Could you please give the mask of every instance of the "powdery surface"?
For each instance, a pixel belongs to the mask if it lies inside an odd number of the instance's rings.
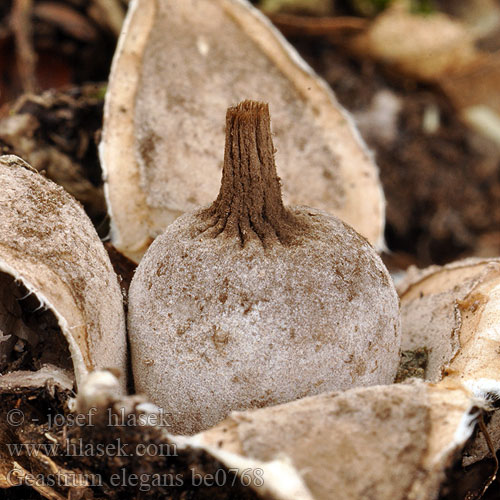
[[[93,226],[80,205],[62,188],[35,172],[23,167],[23,162],[15,156],[1,156],[0,161],[0,267],[4,268],[4,263],[15,270],[24,282],[42,294],[56,307],[56,311],[67,323],[66,335],[72,335],[79,347],[87,369],[98,367],[116,367],[125,371],[126,345],[125,322],[121,291],[107,254]]]
[[[204,223],[203,210],[182,216],[155,241],[142,261],[131,284],[129,302],[129,331],[136,388],[173,415],[174,433],[193,433],[217,423],[231,411],[271,405],[318,393],[360,385],[388,384],[393,381],[399,360],[400,328],[397,295],[385,267],[370,245],[360,236],[336,218],[317,210],[299,207],[292,210],[299,220],[310,225],[310,229],[303,238],[288,246],[277,244],[264,249],[259,240],[250,240],[242,249],[238,238],[229,238],[223,233],[214,239],[201,232]]]

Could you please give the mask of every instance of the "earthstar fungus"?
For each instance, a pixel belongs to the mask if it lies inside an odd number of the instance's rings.
[[[351,228],[335,217],[310,207],[284,207],[275,167],[268,106],[259,102],[246,101],[227,110],[224,164],[220,194],[212,205],[184,214],[156,239],[142,260],[131,283],[129,301],[129,330],[135,387],[173,415],[174,433],[193,433],[217,423],[231,411],[276,404],[327,391],[361,385],[388,384],[393,381],[399,360],[400,329],[398,299],[389,274],[371,245]]]

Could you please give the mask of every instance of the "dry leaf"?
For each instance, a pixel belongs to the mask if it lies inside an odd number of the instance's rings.
[[[354,48],[364,54],[396,67],[400,70],[417,78],[427,80],[435,80],[443,75],[462,67],[475,60],[477,55],[473,37],[462,24],[441,13],[435,13],[427,15],[414,14],[410,12],[402,5],[397,4],[377,17],[369,29],[354,40]]]

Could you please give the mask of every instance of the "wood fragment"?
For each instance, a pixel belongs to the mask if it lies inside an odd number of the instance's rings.
[[[94,42],[99,36],[97,29],[90,23],[86,17],[70,7],[56,2],[40,2],[34,8],[34,14],[40,19],[55,26],[77,39],[86,42]]]
[[[92,0],[91,5],[88,10],[88,15],[97,23],[109,29],[117,37],[119,36],[125,16],[125,12],[119,0]]]
[[[347,33],[358,33],[366,29],[369,24],[368,20],[356,17],[345,16],[329,17],[322,17],[302,16],[287,14],[274,14],[269,16],[273,23],[287,36],[292,36],[296,35],[305,36],[340,36]]]
[[[36,77],[35,73],[36,65],[36,55],[33,46],[31,17],[33,10],[33,0],[14,0],[11,15],[11,24],[15,39],[17,60],[17,67],[21,82],[24,92],[33,92],[36,87]]]

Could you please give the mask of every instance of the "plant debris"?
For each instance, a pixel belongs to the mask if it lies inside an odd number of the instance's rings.
[[[316,500],[330,500],[334,498],[365,499],[369,490],[370,498],[380,500],[427,499],[436,498],[446,468],[452,464],[456,453],[472,433],[474,417],[470,414],[474,404],[462,390],[439,387],[419,381],[409,383],[350,389],[344,392],[323,394],[268,408],[244,412],[235,412],[219,425],[197,436],[198,442],[241,454],[246,457],[262,460],[285,455],[299,472]]]
[[[96,134],[101,127],[105,85],[101,84],[90,84],[64,91],[47,91],[40,95],[27,94],[17,100],[0,120],[0,142],[9,154],[16,154],[32,164],[39,171],[43,171],[47,177],[60,185],[81,202],[91,219],[102,234],[106,234],[107,225],[103,224],[107,219],[100,167],[97,155]]]
[[[418,378],[424,380],[426,379],[426,371],[428,363],[428,357],[429,355],[427,347],[424,347],[413,350],[405,350],[401,352],[401,359],[395,381],[396,384],[404,381],[409,378]]]
[[[26,367],[23,356],[31,363],[30,359],[51,360],[61,354],[62,359],[55,359],[57,365],[66,367],[69,362],[77,383],[91,370],[102,366],[113,367],[123,372],[122,383],[125,387],[126,348],[125,321],[121,291],[107,254],[90,221],[79,204],[64,189],[41,175],[27,163],[15,156],[0,156],[0,218],[2,222],[0,234],[0,271],[2,278],[2,330],[9,326],[9,331],[2,332],[2,338],[6,337],[7,346],[18,337],[12,349],[20,354],[17,369]],[[62,332],[67,350],[61,349],[61,337],[52,338],[49,334],[54,331]],[[43,348],[43,352],[29,357],[38,344]],[[11,352],[7,348],[5,361],[12,365]],[[31,308],[23,314],[18,308]],[[63,357],[68,349],[72,358]],[[13,290],[14,282],[22,286]],[[50,310],[50,314],[44,315],[45,310]],[[34,318],[30,315],[40,313]],[[16,296],[25,290],[25,294]],[[57,328],[53,316],[57,319]]]
[[[126,0],[3,0],[0,9],[0,100],[0,106],[19,97],[22,93],[61,88],[93,81],[98,82],[107,78],[116,40],[124,17]]]

